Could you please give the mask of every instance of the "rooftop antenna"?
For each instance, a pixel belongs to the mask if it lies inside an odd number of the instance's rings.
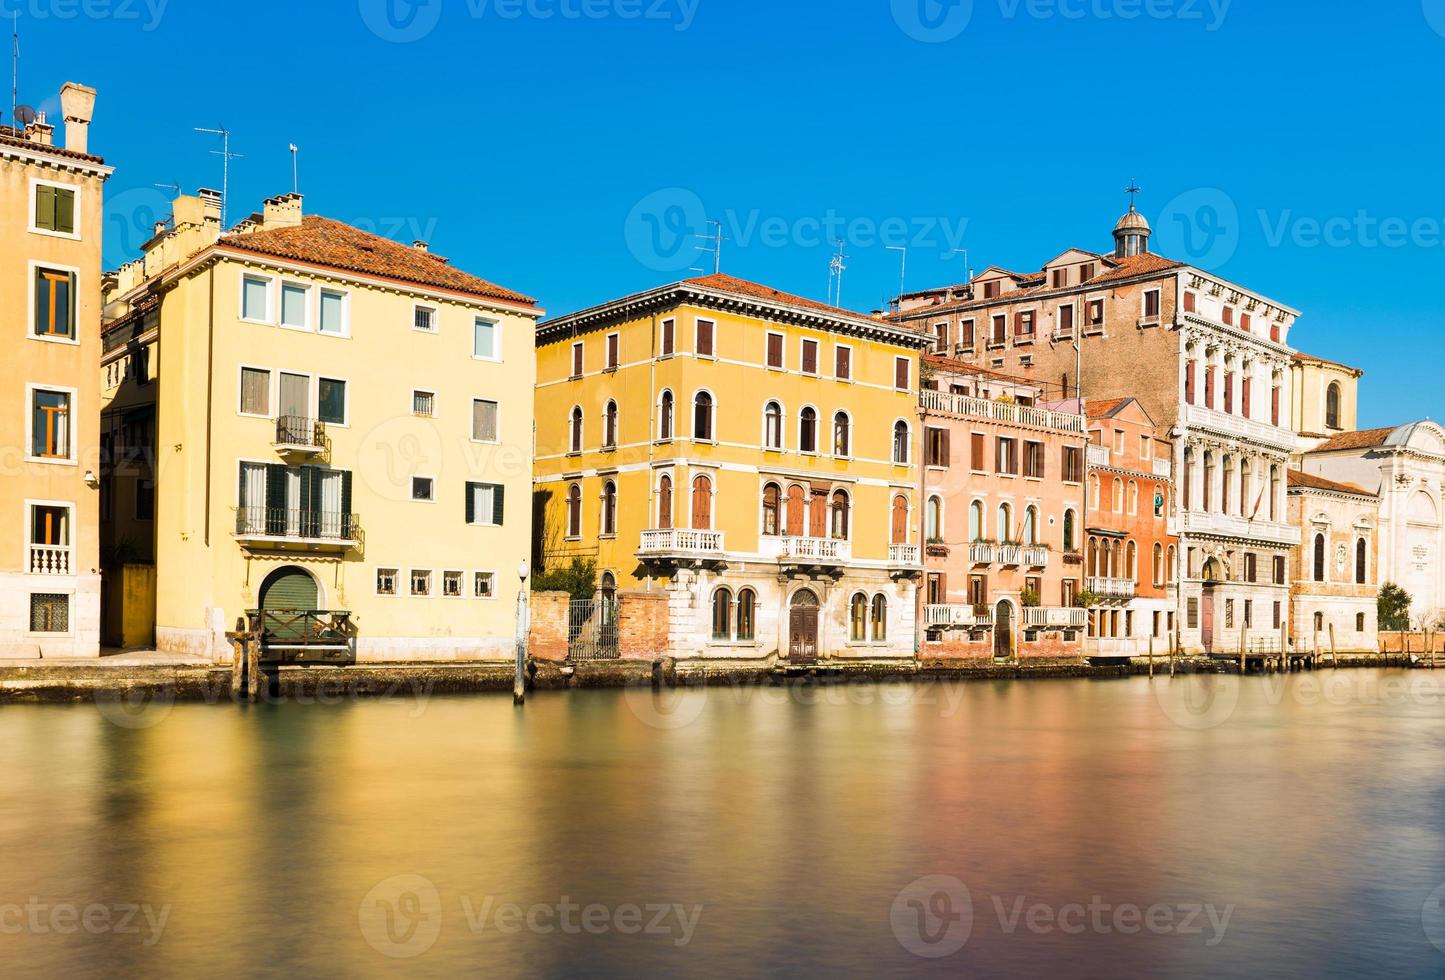
[[[298,159],[299,147],[293,142],[289,144],[289,150],[291,155],[293,168],[293,193],[299,193],[299,180]]]
[[[228,199],[229,165],[231,160],[242,158],[244,154],[234,153],[229,150],[230,131],[224,127],[218,128],[205,128],[197,127],[193,130],[200,133],[220,136],[222,141],[222,149],[209,151],[215,155],[220,155],[223,159],[223,173],[220,223],[223,231],[227,228],[226,219],[226,210]]]
[[[16,120],[17,128],[21,128],[16,115],[16,111],[18,104],[18,70],[20,54],[20,48],[18,30],[18,9],[12,13],[12,120]]]
[[[722,222],[718,220],[708,219],[705,223],[709,229],[716,229],[715,234],[695,236],[707,243],[697,246],[698,251],[712,254],[714,260],[713,275],[720,274],[722,246],[723,241],[728,240],[724,237]],[[695,267],[689,271],[704,272],[703,268]]]
[[[1126,193],[1130,195],[1130,213],[1134,212],[1136,209],[1135,205],[1138,194],[1142,192],[1142,188],[1138,187],[1136,179],[1131,179],[1130,187],[1126,188]]]
[[[174,195],[179,195],[181,187],[180,183],[154,183],[153,186],[159,189],[171,191]]]
[[[847,256],[844,249],[845,245],[844,240],[838,239],[834,241],[837,247],[837,254],[832,257],[829,264],[829,302],[833,305],[841,308],[841,291],[844,272],[846,268],[845,261]]]
[[[886,246],[886,249],[900,251],[901,255],[900,287],[898,295],[901,298],[905,291],[906,273],[906,264],[908,245],[901,245],[899,246]]]

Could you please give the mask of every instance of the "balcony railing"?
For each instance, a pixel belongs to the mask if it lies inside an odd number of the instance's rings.
[[[998,549],[998,559],[999,563],[1005,566],[1019,566],[1022,562],[1022,556],[1023,548],[1015,544],[1001,544]]]
[[[1032,567],[1044,567],[1048,564],[1050,552],[1047,547],[1036,545],[1026,545],[1021,548],[1023,564]]]
[[[275,446],[290,451],[312,453],[322,453],[330,446],[325,424],[315,419],[290,415],[278,417],[276,423]]]
[[[71,550],[69,546],[30,544],[28,570],[30,574],[46,575],[71,575]]]
[[[969,560],[975,564],[989,564],[993,562],[995,557],[995,545],[991,542],[979,541],[972,543],[969,547]]]
[[[1111,465],[1111,453],[1109,448],[1105,446],[1091,444],[1087,446],[1087,462],[1090,467],[1107,467]]]
[[[967,604],[931,604],[924,607],[924,620],[925,628],[987,628],[993,625],[993,612],[987,607],[977,607]]]
[[[1184,405],[1183,424],[1191,428],[1201,428],[1252,441],[1282,450],[1294,450],[1295,436],[1291,429],[1271,425],[1242,417],[1194,405]]]
[[[844,540],[807,537],[783,537],[780,556],[781,561],[830,563],[843,563],[851,560],[851,542]]]
[[[1196,511],[1186,511],[1180,514],[1179,525],[1180,530],[1186,532],[1262,540],[1283,545],[1298,545],[1301,537],[1300,529],[1292,525],[1276,523],[1261,519],[1251,521],[1244,517]]]
[[[1137,584],[1133,579],[1106,577],[1089,577],[1087,581],[1087,589],[1094,594],[1107,599],[1131,599],[1136,595]]]
[[[354,544],[360,539],[359,515],[335,511],[254,506],[236,507],[235,537],[244,540],[278,542],[313,542],[343,545]]]
[[[921,550],[918,544],[892,543],[889,549],[889,564],[896,567],[917,567],[921,565]]]
[[[724,535],[723,531],[678,528],[644,530],[641,535],[638,555],[642,557],[691,556],[720,556],[724,550]]]
[[[1154,458],[1152,461],[1152,472],[1154,476],[1166,479],[1172,478],[1172,460],[1168,458]]]
[[[1082,434],[1086,430],[1083,416],[1008,402],[995,401],[924,388],[920,393],[920,403],[925,410],[969,418],[987,419],[1035,428]]]
[[[1025,629],[1084,629],[1087,625],[1087,609],[1064,607],[1024,607],[1022,621]]]

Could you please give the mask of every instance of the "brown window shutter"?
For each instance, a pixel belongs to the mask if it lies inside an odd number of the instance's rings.
[[[951,432],[947,429],[941,429],[941,454],[942,458],[940,464],[945,467],[949,466],[951,462]]]

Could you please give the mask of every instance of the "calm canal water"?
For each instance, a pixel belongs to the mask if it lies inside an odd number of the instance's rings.
[[[132,716],[88,706],[0,708],[0,972],[7,976],[451,975],[465,970],[503,976],[764,975],[1211,976],[1442,976],[1445,965],[1445,672],[1327,671],[1288,679],[1200,678],[1019,682],[536,694],[520,712],[504,697],[411,697],[328,704],[156,707]]]

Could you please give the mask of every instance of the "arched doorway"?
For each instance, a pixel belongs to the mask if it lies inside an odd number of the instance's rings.
[[[1203,570],[1204,582],[1200,602],[1200,618],[1201,644],[1207,654],[1212,654],[1213,650],[1215,609],[1215,589],[1221,578],[1219,562],[1211,557],[1204,563]]]
[[[815,593],[805,588],[794,594],[791,600],[789,614],[789,645],[788,656],[791,661],[802,662],[816,660],[818,655],[819,599]]]
[[[319,589],[316,581],[309,572],[297,566],[284,566],[273,571],[264,579],[259,591],[260,629],[263,655],[268,659],[293,659],[297,650],[311,639],[310,614],[319,609]]]
[[[994,622],[994,654],[997,659],[1011,659],[1013,655],[1013,607],[1007,600],[1001,600],[996,604]]]

